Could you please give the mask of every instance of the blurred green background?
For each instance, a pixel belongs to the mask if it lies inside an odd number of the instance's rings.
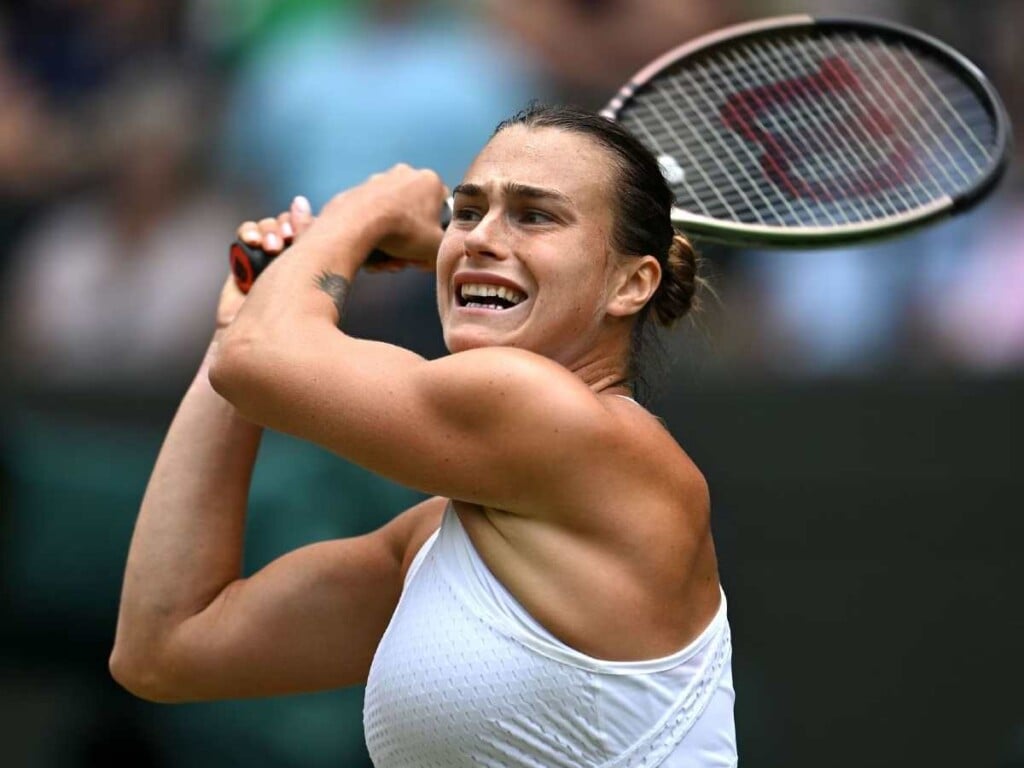
[[[321,205],[331,194],[397,161],[432,167],[453,184],[499,120],[536,97],[597,108],[640,65],[672,45],[733,21],[792,11],[875,15],[913,25],[961,49],[990,75],[1021,127],[1024,4],[1016,0],[873,0],[869,2],[725,0],[9,0],[0,4],[0,293],[0,356],[0,764],[19,767],[140,766],[366,766],[359,689],[258,701],[166,706],[143,703],[116,687],[107,674],[122,569],[138,504],[164,431],[211,334],[213,305],[226,269],[226,244],[239,221],[276,212],[299,192]],[[894,241],[853,249],[808,253],[704,250],[719,296],[694,324],[664,339],[664,369],[653,405],[711,483],[716,538],[734,633],[738,733],[743,766],[931,766],[1008,768],[1024,766],[1024,679],[1022,406],[1024,397],[1024,210],[1018,162],[993,200],[966,216]],[[300,441],[268,434],[255,473],[247,546],[247,570],[303,543],[372,530],[420,498]],[[430,357],[443,354],[429,275],[361,277],[348,315],[351,333],[400,343]]]

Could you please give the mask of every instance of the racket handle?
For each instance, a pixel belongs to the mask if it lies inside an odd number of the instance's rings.
[[[231,270],[238,288],[244,293],[248,293],[256,279],[276,256],[268,254],[260,248],[246,244],[240,240],[236,239],[229,248],[229,261]],[[452,199],[448,198],[443,205],[439,219],[441,228],[446,230],[452,218]],[[370,265],[384,263],[392,258],[385,252],[375,248],[368,256],[365,263]],[[286,250],[287,246],[278,255]]]
[[[244,293],[248,293],[256,279],[276,256],[269,254],[257,247],[249,245],[237,239],[230,245],[229,256],[230,267],[237,286]],[[365,264],[378,264],[386,261],[391,258],[387,253],[374,249],[367,258]],[[285,247],[278,255],[288,249]]]

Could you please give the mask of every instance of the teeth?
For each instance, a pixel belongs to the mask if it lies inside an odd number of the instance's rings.
[[[484,298],[496,296],[514,305],[522,302],[526,298],[524,294],[512,288],[487,284],[465,284],[461,286],[460,293],[462,299],[467,302],[467,306],[483,306],[496,307],[496,305],[484,304],[477,302],[470,302],[470,298]]]

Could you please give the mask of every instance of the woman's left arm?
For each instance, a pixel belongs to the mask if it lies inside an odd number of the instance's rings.
[[[478,349],[431,361],[393,345],[350,337],[338,328],[347,293],[367,254],[376,247],[410,260],[433,262],[441,235],[436,215],[446,192],[435,174],[399,167],[333,199],[296,245],[264,271],[223,340],[209,376],[215,389],[251,421],[313,441],[370,470],[424,492],[511,510],[524,504],[537,507],[536,488],[556,496],[572,494],[574,482],[548,483],[552,477],[564,478],[565,461],[584,461],[615,444],[616,437],[600,414],[602,406],[584,383],[560,366],[533,353],[503,348]]]

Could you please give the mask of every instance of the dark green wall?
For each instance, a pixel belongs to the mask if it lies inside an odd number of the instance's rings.
[[[655,407],[710,480],[719,559],[734,632],[737,715],[743,767],[889,767],[1004,768],[1024,765],[1024,614],[1022,610],[1024,517],[1021,435],[1024,382],[902,380],[893,382],[687,384],[660,398]],[[263,765],[306,767],[365,765],[357,691],[263,701],[169,707],[140,703],[111,684],[105,670],[123,562],[138,501],[172,406],[168,402],[150,427],[92,426],[66,418],[10,420],[6,426],[0,554],[3,593],[0,633],[0,734],[7,766],[107,766],[118,751],[139,765],[190,766]],[[273,436],[260,457],[249,536],[251,568],[304,541],[354,533],[377,525],[417,496],[377,481],[308,446]]]
[[[936,766],[963,767],[1024,765],[1024,574],[1024,477],[1021,441],[1024,382],[952,382],[900,381],[890,383],[708,388],[663,398],[659,407],[675,435],[705,471],[711,485],[716,539],[734,634],[738,724],[744,766]]]

